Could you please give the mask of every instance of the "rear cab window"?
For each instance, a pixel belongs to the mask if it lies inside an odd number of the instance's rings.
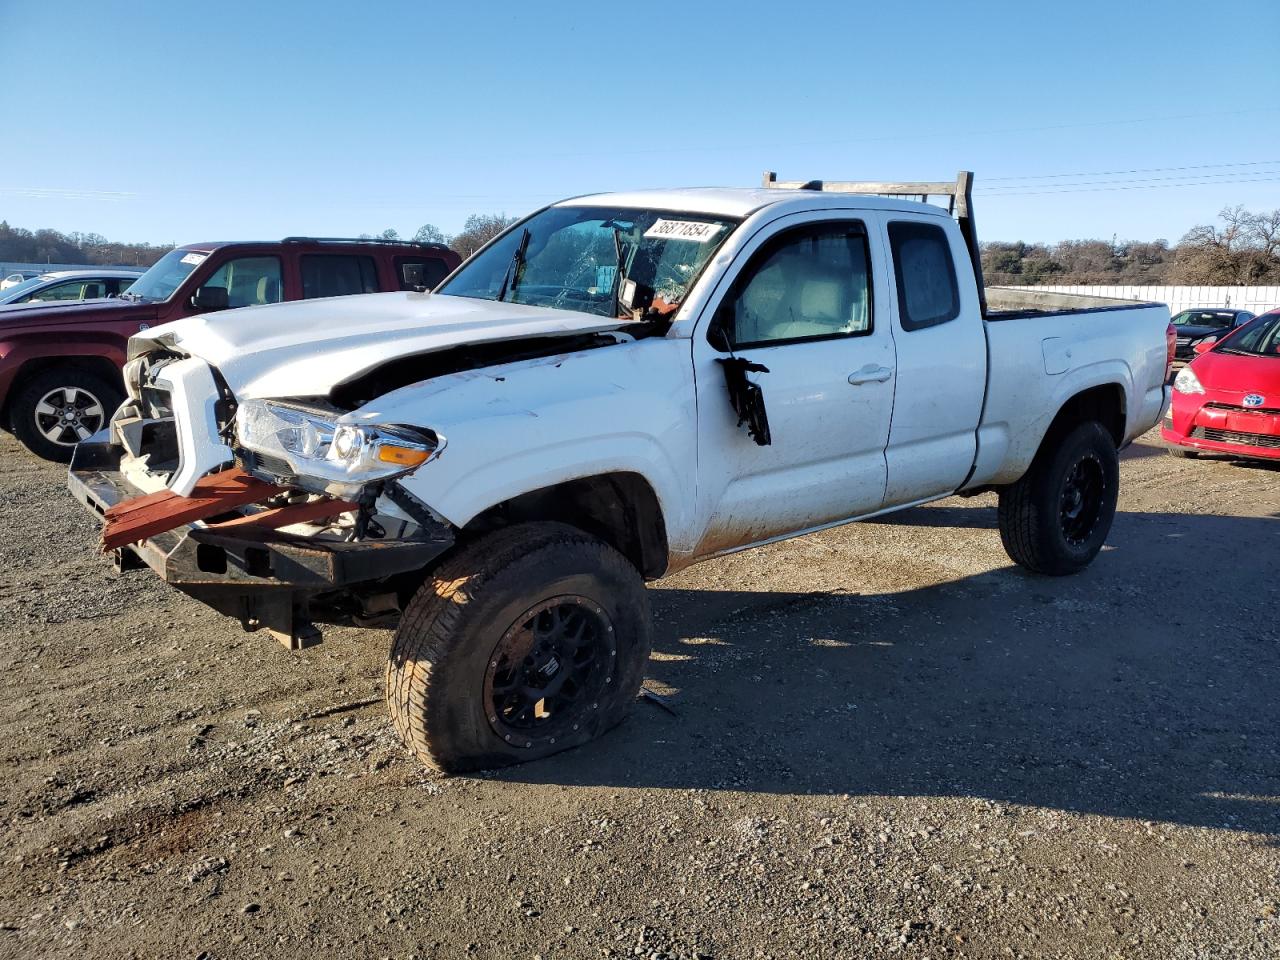
[[[303,299],[331,297],[379,292],[380,288],[375,261],[372,256],[351,254],[303,254],[300,258],[300,267]]]
[[[896,283],[900,323],[905,331],[916,331],[948,322],[960,315],[959,289],[949,240],[946,231],[938,225],[914,221],[894,221],[887,225]]]

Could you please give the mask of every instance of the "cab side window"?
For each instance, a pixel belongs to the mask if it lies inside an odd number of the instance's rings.
[[[865,228],[859,222],[814,224],[786,231],[768,241],[752,258],[717,313],[717,325],[733,347],[772,345],[869,334],[872,329],[869,254]]]
[[[281,302],[282,296],[281,271],[279,258],[272,256],[258,256],[233,259],[225,263],[202,285],[202,289],[212,287],[225,289],[227,293],[227,305],[232,308]]]
[[[914,331],[945,323],[956,318],[960,312],[958,285],[948,237],[944,229],[934,224],[906,221],[889,223],[888,231],[896,279],[900,324],[905,331]]]

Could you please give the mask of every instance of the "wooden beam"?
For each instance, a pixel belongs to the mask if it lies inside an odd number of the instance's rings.
[[[102,531],[102,549],[106,552],[139,541],[182,525],[230,511],[240,506],[258,502],[283,492],[284,488],[259,480],[236,468],[205,477],[198,481],[189,497],[181,497],[167,490],[119,502],[105,512],[105,524]]]

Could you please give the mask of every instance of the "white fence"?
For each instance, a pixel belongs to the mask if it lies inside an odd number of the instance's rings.
[[[1225,307],[1248,310],[1258,314],[1280,306],[1280,286],[1167,286],[1145,285],[1042,285],[1014,287],[1020,289],[1156,302],[1167,304],[1173,314],[1185,309],[1200,307]]]

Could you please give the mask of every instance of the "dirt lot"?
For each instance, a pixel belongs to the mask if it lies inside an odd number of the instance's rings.
[[[648,685],[670,696],[674,713],[642,701],[627,724],[590,747],[536,765],[476,778],[439,778],[422,770],[389,731],[380,697],[388,632],[332,628],[323,646],[298,655],[209,612],[140,572],[118,577],[94,553],[96,527],[64,491],[60,469],[31,461],[7,438],[0,446],[3,585],[0,813],[5,821],[0,879],[0,955],[7,957],[670,957],[1055,956],[1183,958],[1280,954],[1280,629],[1280,470],[1168,458],[1152,443],[1125,452],[1121,509],[1108,548],[1084,575],[1053,581],[1014,569],[999,546],[992,499],[956,500],[706,564],[653,586],[659,633]]]

